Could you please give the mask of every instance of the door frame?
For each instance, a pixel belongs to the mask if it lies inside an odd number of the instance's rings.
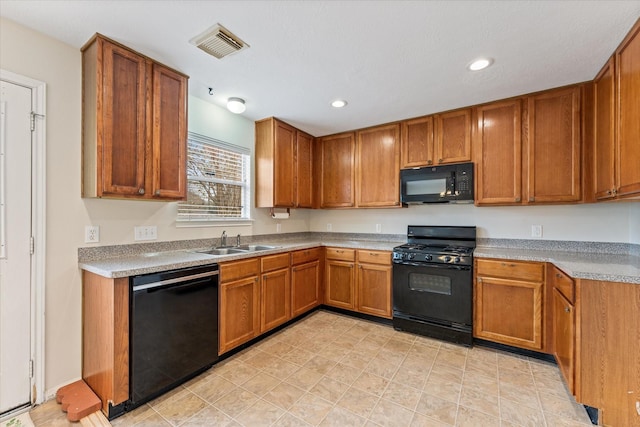
[[[33,361],[33,375],[31,379],[31,404],[38,404],[45,401],[45,307],[46,209],[46,83],[0,68],[0,80],[22,86],[32,90],[32,111],[36,114],[34,124],[35,129],[32,133],[32,149],[31,160],[32,168],[31,232],[34,239],[34,251],[31,264],[31,307],[30,356]]]

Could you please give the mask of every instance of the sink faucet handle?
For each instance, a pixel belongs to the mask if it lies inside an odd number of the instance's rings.
[[[221,237],[221,241],[220,246],[226,246],[227,244],[227,237],[226,230],[223,230]]]

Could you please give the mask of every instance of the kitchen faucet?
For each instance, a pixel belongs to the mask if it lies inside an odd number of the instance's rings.
[[[236,237],[236,247],[240,247],[241,245],[241,235],[239,232]]]
[[[227,245],[227,236],[226,231],[225,229],[222,233],[220,240],[220,247],[226,247]]]

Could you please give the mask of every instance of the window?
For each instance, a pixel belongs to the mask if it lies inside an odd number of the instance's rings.
[[[178,211],[177,222],[197,221],[250,220],[250,183],[249,174],[250,165],[249,150],[242,147],[235,146],[197,134],[189,133],[188,138],[187,171],[187,200],[178,204]]]

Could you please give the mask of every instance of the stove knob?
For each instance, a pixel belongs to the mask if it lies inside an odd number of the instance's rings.
[[[425,260],[427,261],[431,261],[432,259],[432,255],[428,254],[425,255]]]
[[[414,259],[415,255],[416,254],[410,253],[409,253],[407,257],[410,260]]]
[[[461,261],[460,257],[455,257],[454,259],[454,263],[459,263]]]
[[[444,258],[443,258],[445,262],[449,262],[451,259],[451,257],[449,256],[444,256]]]

